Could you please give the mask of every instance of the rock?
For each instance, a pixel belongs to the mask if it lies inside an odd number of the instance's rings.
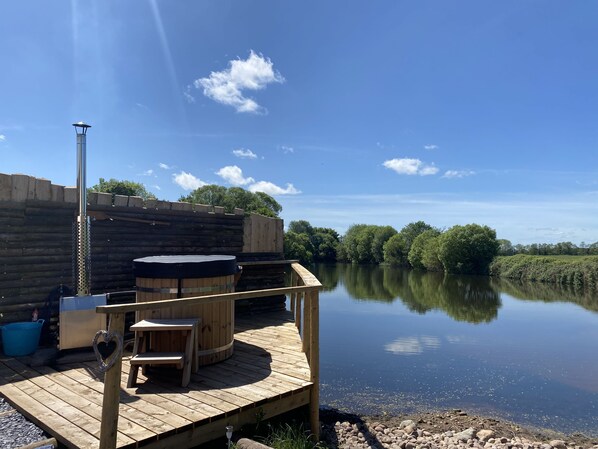
[[[486,429],[482,429],[476,433],[477,438],[482,442],[486,442],[495,435],[494,431]]]
[[[467,440],[471,439],[474,437],[475,429],[473,428],[469,428],[461,432],[454,434],[454,439],[455,437],[458,441],[467,442]]]
[[[399,424],[399,428],[401,428],[401,429],[406,427],[411,426],[415,427],[416,425],[414,421],[412,420],[404,420]]]
[[[548,443],[554,448],[559,449],[567,449],[567,447],[564,441],[562,440],[552,440]]]
[[[409,435],[413,434],[415,430],[416,430],[414,425],[409,425],[403,429],[404,432]]]
[[[404,447],[404,449],[416,449],[416,445],[415,444],[411,442],[407,442]]]

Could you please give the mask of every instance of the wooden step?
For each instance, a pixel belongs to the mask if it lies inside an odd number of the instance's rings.
[[[182,366],[184,362],[185,357],[185,353],[181,352],[150,352],[146,353],[140,353],[134,356],[130,360],[130,365],[143,365],[150,364],[154,365],[163,364],[176,364]]]

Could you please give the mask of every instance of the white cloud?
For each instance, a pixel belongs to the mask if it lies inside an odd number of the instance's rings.
[[[257,157],[258,156],[249,149],[240,148],[240,149],[233,150],[233,154],[237,157],[241,158],[256,159]]]
[[[175,167],[171,166],[170,166],[164,163],[160,162],[159,165],[160,168],[165,170],[169,170]]]
[[[281,148],[285,154],[288,153],[294,153],[294,148],[289,146],[282,145]]]
[[[240,186],[249,184],[254,182],[255,180],[250,177],[246,178],[244,177],[241,169],[237,166],[225,166],[219,170],[216,174],[223,178],[227,182],[235,186]]]
[[[439,146],[434,144],[427,144],[429,145],[424,145],[424,149],[429,150],[434,150],[439,148]]]
[[[208,184],[191,174],[184,171],[182,171],[177,174],[173,174],[173,182],[175,183],[185,190],[193,190],[202,187]]]
[[[160,191],[161,189],[162,188],[158,185],[153,185],[152,187],[157,190]]]
[[[140,176],[152,176],[154,173],[153,169],[148,169],[138,175]]]
[[[273,64],[270,59],[257,54],[251,49],[249,57],[245,60],[239,59],[230,61],[228,69],[218,72],[211,72],[209,77],[195,80],[193,85],[198,89],[203,87],[203,94],[215,101],[225,105],[233,106],[237,112],[263,113],[267,111],[251,98],[244,96],[244,90],[261,90],[271,83],[281,83],[285,81],[282,75],[273,69]]]
[[[427,165],[418,159],[404,158],[399,159],[395,158],[384,162],[383,165],[387,168],[393,170],[398,174],[411,175],[418,175],[423,176],[436,174],[439,170],[438,168],[432,165]]]
[[[183,93],[183,95],[187,101],[187,102],[191,104],[196,102],[195,97],[191,94],[191,90],[192,86],[190,85],[188,85],[186,89]]]
[[[270,182],[264,181],[260,181],[249,186],[249,191],[254,192],[263,192],[267,194],[272,196],[281,195],[296,195],[302,192],[298,190],[291,184],[287,183],[284,189]]]
[[[445,178],[461,178],[473,175],[475,175],[475,172],[470,170],[447,170],[442,177]]]
[[[0,141],[6,141],[6,136],[4,134],[0,134]]]

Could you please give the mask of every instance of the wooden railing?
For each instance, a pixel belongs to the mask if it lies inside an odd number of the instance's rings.
[[[319,439],[319,290],[323,287],[314,275],[298,263],[291,263],[291,286],[288,287],[229,293],[215,295],[192,297],[119,305],[96,306],[96,312],[106,314],[108,319],[108,334],[113,334],[122,339],[125,329],[125,314],[129,312],[156,310],[167,308],[172,309],[202,304],[206,304],[229,300],[253,299],[279,295],[289,295],[291,299],[291,309],[302,338],[303,348],[310,366],[312,387],[310,397],[310,422],[314,438]],[[119,411],[120,388],[122,371],[122,358],[118,357],[113,365],[105,371],[104,390],[100,436],[100,449],[114,449],[116,445]]]

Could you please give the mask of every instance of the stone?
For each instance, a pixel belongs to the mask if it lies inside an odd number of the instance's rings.
[[[454,434],[454,439],[455,437],[458,441],[467,442],[467,440],[474,438],[475,430],[474,428],[469,428],[467,429],[466,429],[461,432]]]
[[[412,420],[404,420],[399,424],[399,428],[404,428],[410,426],[416,427],[414,426],[416,425],[415,422]]]
[[[414,425],[409,425],[405,427],[403,429],[405,433],[410,435],[411,434],[416,430]]]
[[[481,441],[484,442],[488,441],[490,438],[494,437],[494,431],[486,429],[482,429],[476,433],[477,438]]]
[[[548,443],[554,448],[559,449],[567,449],[567,447],[564,441],[562,440],[552,440]]]

